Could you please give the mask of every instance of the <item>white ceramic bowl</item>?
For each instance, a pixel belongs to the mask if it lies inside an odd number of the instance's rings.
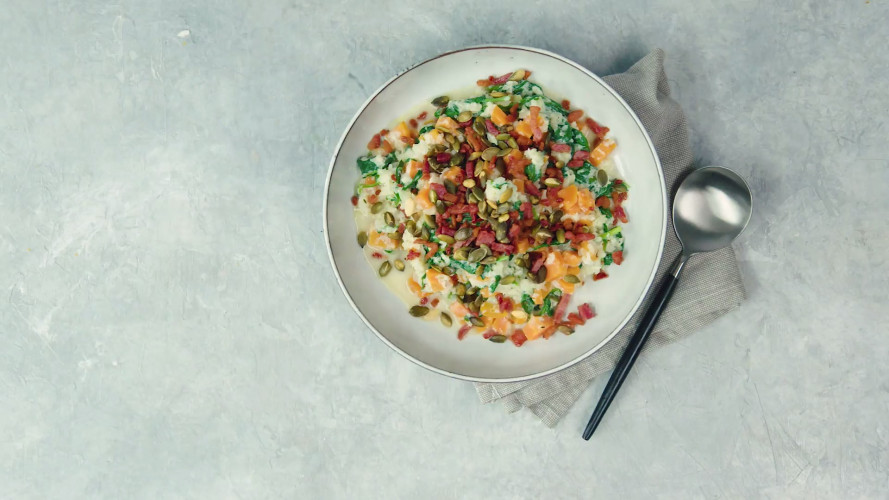
[[[659,161],[649,138],[635,114],[621,98],[598,77],[572,61],[543,50],[513,46],[484,46],[450,52],[419,64],[388,81],[367,100],[348,125],[332,157],[326,185],[323,218],[329,256],[339,284],[355,311],[375,334],[398,353],[435,372],[466,380],[500,382],[527,380],[561,370],[589,356],[611,339],[636,311],[649,288],[663,250],[667,216],[665,187]],[[625,205],[630,221],[625,227],[625,260],[621,266],[610,266],[608,279],[588,283],[574,293],[572,309],[582,302],[592,302],[598,315],[570,336],[556,335],[547,340],[530,341],[518,349],[511,344],[494,344],[474,334],[459,342],[455,329],[446,329],[437,322],[419,320],[408,315],[406,306],[380,282],[356,242],[356,230],[350,198],[359,175],[355,160],[365,152],[369,137],[418,104],[467,86],[491,74],[498,75],[521,68],[533,71],[531,80],[542,85],[549,96],[570,99],[573,108],[582,109],[608,128],[618,144],[614,157],[622,176],[630,186],[630,196]]]

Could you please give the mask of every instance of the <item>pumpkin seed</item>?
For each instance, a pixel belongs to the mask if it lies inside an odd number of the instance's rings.
[[[425,213],[422,216],[422,223],[423,225],[431,228],[435,225],[435,220],[433,216]]]
[[[439,200],[435,202],[435,207],[436,211],[440,214],[445,212],[446,208],[445,203],[441,200]]]
[[[510,217],[508,213],[504,214],[502,214],[498,219],[498,221],[503,222],[507,221]]]
[[[551,222],[557,222],[561,221],[562,217],[563,217],[564,213],[562,210],[558,209],[552,213],[551,216]]]
[[[574,333],[574,330],[566,325],[559,325],[556,330],[566,335],[570,335]]]
[[[447,105],[449,103],[450,99],[448,96],[444,95],[437,97],[431,101],[431,104],[438,107],[443,107]]]
[[[513,193],[513,189],[511,188],[507,188],[501,195],[499,199],[499,203],[506,203],[511,197]]]
[[[565,232],[563,229],[559,229],[556,234],[556,239],[561,245],[561,243],[565,243],[566,239],[565,236]]]
[[[455,183],[449,179],[444,179],[443,184],[447,192],[451,194],[455,194],[458,188],[457,187]],[[431,197],[432,190],[430,190],[430,195]]]
[[[465,305],[470,311],[471,313],[475,314],[479,314],[480,310],[480,304],[479,306],[476,302],[472,302]]]
[[[496,262],[497,258],[493,256],[488,256],[481,260],[480,263],[484,265],[490,265]]]
[[[416,305],[417,306],[412,306],[409,310],[410,315],[417,317],[423,317],[429,312],[429,308],[424,306]]]
[[[626,185],[622,182],[619,184],[615,183],[613,186],[613,191],[621,193],[624,193],[628,191],[628,189]]]
[[[383,203],[381,202],[375,202],[371,207],[371,213],[373,214],[377,214],[383,210]]]
[[[507,140],[507,144],[513,149],[518,149],[518,145],[515,139],[511,137]]]
[[[466,288],[464,284],[462,283],[458,283],[455,288],[455,293],[457,296],[462,298],[466,293]]]
[[[509,275],[504,277],[503,277],[500,282],[501,285],[507,285],[514,284],[516,280],[515,276],[513,275]]]
[[[467,260],[468,256],[468,250],[465,246],[455,250],[453,254],[453,259],[464,261],[462,260]]]
[[[396,270],[401,271],[405,269],[405,262],[399,259],[394,260],[394,266]]]
[[[608,177],[607,173],[603,170],[599,169],[597,173],[597,181],[599,184],[603,186],[607,185],[608,181]]]
[[[481,157],[486,161],[491,161],[498,154],[499,150],[499,149],[495,147],[492,147],[485,149],[482,153]]]
[[[441,269],[442,273],[448,276],[453,276],[455,272],[453,268],[446,266]]]
[[[561,185],[561,182],[554,178],[547,178],[544,180],[544,184],[550,187],[555,187]]]
[[[486,204],[492,209],[496,210],[498,207],[497,203],[492,200],[486,200]]]
[[[469,156],[467,160],[472,161],[478,160],[481,156],[482,152],[477,151],[473,151]]]
[[[526,73],[525,71],[520,69],[515,72],[510,76],[509,80],[512,81],[516,81],[523,80],[525,77]]]
[[[429,192],[429,198],[432,203],[434,203],[439,200],[438,199],[438,195],[437,193],[434,189],[430,189]]]
[[[415,236],[416,226],[415,220],[409,219],[405,222],[405,231]]]
[[[467,191],[466,194],[466,198],[467,204],[474,204],[479,202],[479,201],[471,191]]]
[[[478,187],[479,185],[481,189],[485,189],[486,187],[487,182],[485,177],[485,172],[481,172],[478,177],[478,182],[477,180]]]
[[[476,117],[473,123],[472,127],[476,134],[483,138],[486,133],[486,123],[483,117]]]
[[[404,238],[403,237],[402,233],[400,233],[396,231],[397,232],[389,233],[388,235],[392,240],[396,241],[400,241]]]
[[[553,237],[552,233],[546,229],[541,228],[535,233],[535,237],[540,238],[538,239],[544,240],[549,239]]]
[[[487,255],[487,251],[482,248],[478,248],[472,251],[471,251],[468,257],[468,261],[472,263],[476,263],[481,261]]]
[[[547,269],[545,266],[541,266],[538,270],[536,274],[536,278],[538,283],[543,283],[546,281],[547,273]]]
[[[448,245],[452,245],[454,244],[456,240],[452,237],[448,235],[444,234],[437,235],[439,240],[448,244]]]
[[[455,166],[462,165],[464,162],[466,157],[464,153],[460,153],[458,152],[452,156],[450,162],[450,166]]]
[[[360,247],[362,248],[366,245],[368,240],[368,236],[366,232],[362,231],[358,233],[357,237],[357,241]]]
[[[518,258],[515,262],[517,266],[518,266],[525,269],[529,268],[526,260],[522,258]]]
[[[467,294],[469,295],[473,295],[472,299],[474,300],[475,299],[475,295],[480,291],[479,287],[476,287],[474,286],[467,289]]]
[[[538,204],[540,201],[538,197],[532,195],[532,196],[529,197],[529,200],[533,206],[533,204]]]
[[[588,226],[582,225],[579,228],[579,232],[584,233],[590,233],[590,229]]]
[[[495,91],[490,93],[490,96],[493,97],[497,98],[498,97],[502,97],[506,95],[504,92],[499,91]]]
[[[463,123],[468,121],[472,119],[472,112],[467,110],[462,112],[457,116],[457,120],[455,120],[459,123]]]
[[[555,166],[560,169],[564,167],[564,162],[560,161],[556,161]]]
[[[580,280],[576,275],[568,274],[563,278],[566,282],[570,283],[575,284],[580,282]]]
[[[431,232],[430,228],[424,226],[421,231],[421,235],[422,239],[429,240],[431,237]]]
[[[463,186],[470,189],[473,188],[476,184],[475,180],[470,178],[471,179],[466,179],[462,182]]]
[[[478,327],[482,327],[484,326],[484,322],[480,319],[474,316],[469,318],[469,322],[474,326]]]
[[[462,241],[468,239],[472,233],[471,228],[467,227],[462,227],[455,232],[454,239]]]
[[[507,337],[503,335],[496,335],[490,336],[488,340],[495,343],[503,343],[506,341]]]
[[[378,270],[379,277],[383,277],[387,275],[391,271],[392,267],[391,263],[388,261],[384,261],[381,265]]]
[[[502,133],[495,136],[498,141],[506,141],[511,138],[510,134],[506,133]]]
[[[442,312],[441,314],[440,312],[440,320],[442,324],[446,327],[451,327],[452,325],[452,320],[450,316],[446,313]]]
[[[474,196],[480,201],[485,199],[485,197],[484,193],[481,189],[480,187],[473,185],[473,187],[471,187],[471,191]]]
[[[508,149],[509,147],[509,145],[504,141],[506,140],[500,140],[498,139],[497,145],[501,150],[504,149]]]
[[[478,295],[473,302],[475,305],[480,307],[485,301],[485,297],[481,295]]]
[[[496,228],[495,237],[499,242],[504,243],[508,243],[509,241],[507,234],[507,230],[504,224]]]
[[[497,154],[498,157],[503,157],[509,155],[513,150],[508,145],[504,144],[504,147],[500,149],[498,153]]]
[[[394,215],[390,212],[386,212],[384,215],[384,220],[387,226],[394,226],[395,224],[395,220]]]
[[[478,209],[480,216],[485,215],[487,215],[488,209],[488,205],[485,201],[481,201],[479,202],[478,203]]]

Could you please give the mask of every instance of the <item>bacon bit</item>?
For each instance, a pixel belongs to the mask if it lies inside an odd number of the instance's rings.
[[[618,265],[621,265],[623,261],[623,255],[622,251],[616,251],[612,253],[613,262]]]
[[[573,156],[573,160],[587,160],[590,156],[590,152],[588,151],[582,150],[578,150]]]
[[[437,234],[442,234],[450,236],[454,237],[455,233],[455,229],[448,227],[445,225],[441,224],[437,226]]]
[[[587,319],[592,319],[595,315],[594,311],[589,303],[585,303],[578,307],[578,311],[582,318]]]
[[[628,193],[624,192],[617,192],[619,193],[614,193],[612,194],[614,205],[620,207],[623,201],[625,201],[628,197]]]
[[[412,137],[406,136],[400,136],[400,141],[406,144],[414,144],[414,140]]]
[[[511,225],[509,231],[508,230],[508,235],[511,240],[513,240],[517,237],[521,230],[520,226],[516,224],[512,224],[514,225]]]
[[[575,110],[568,114],[567,119],[568,122],[571,123],[578,121],[583,115],[583,111],[581,110]]]
[[[428,162],[428,159],[424,159],[424,161],[422,165],[423,177],[426,178],[431,175],[431,168]]]
[[[427,116],[427,111],[424,111],[417,116],[417,120],[422,120],[426,118]]]
[[[489,119],[485,119],[486,130],[491,134],[496,135],[500,134],[500,132],[496,125]]]
[[[567,144],[563,143],[556,143],[551,146],[551,151],[554,152],[570,152],[571,150],[571,146]]]
[[[463,340],[469,331],[471,330],[472,326],[467,324],[468,325],[463,325],[459,330],[457,336],[458,340]]]
[[[411,249],[407,254],[405,258],[407,260],[412,260],[416,258],[420,255],[416,250]]]
[[[450,203],[456,203],[459,199],[457,195],[449,193],[445,193],[439,196],[442,200],[443,200]]]
[[[577,325],[577,326],[585,324],[586,320],[584,319],[577,313],[572,312],[568,314],[567,318],[569,323],[573,325]]]
[[[408,123],[409,123],[410,127],[415,128],[417,128],[418,124],[417,120],[415,119],[410,119]]]
[[[526,183],[525,184],[525,189],[527,193],[531,195],[540,198],[541,194],[538,188],[532,182],[528,182]]]
[[[397,232],[403,234],[405,231],[405,225],[406,224],[402,223],[397,227]]]
[[[616,219],[623,223],[627,223],[628,221],[627,215],[621,206],[617,206],[613,211],[613,214]]]
[[[380,130],[379,134],[381,137],[384,136],[388,135],[389,131],[390,133],[389,129],[384,129],[386,128]]]
[[[606,208],[610,208],[611,204],[611,199],[605,196],[601,196],[596,199],[595,206],[597,207]]]
[[[540,128],[538,121],[540,107],[536,106],[530,106],[529,120],[532,129],[533,137],[535,141],[541,141],[543,138],[543,132]]]
[[[428,302],[428,298],[426,297],[422,297],[419,302],[419,305],[421,305],[425,306]]]
[[[468,161],[465,166],[465,174],[467,178],[472,178],[474,177],[474,173],[475,161]]]
[[[382,254],[379,252],[373,252],[371,256],[377,259],[381,259],[384,258],[383,254]]]
[[[439,305],[439,300],[438,298],[434,298],[429,302],[432,307],[437,307],[438,303]]]
[[[436,193],[440,197],[448,193],[446,188],[443,184],[439,183],[430,183],[429,185],[431,189],[433,189]]]
[[[510,337],[510,339],[516,347],[520,347],[528,340],[524,333],[522,329],[516,329]]]
[[[485,339],[489,339],[493,336],[497,334],[494,330],[488,330],[483,334],[483,338]]]
[[[445,163],[449,162],[451,158],[450,154],[446,152],[441,152],[443,153],[438,153],[436,156],[436,161],[439,163]]]
[[[372,194],[367,197],[367,201],[370,205],[371,204],[375,203],[378,199],[378,198],[377,194]]]
[[[531,203],[526,201],[527,202],[523,202],[520,206],[520,209],[522,212],[525,219],[529,219],[533,218],[532,207]]]
[[[508,122],[513,123],[518,119],[518,112],[519,104],[515,103],[510,109],[510,111],[507,117]],[[513,137],[519,136],[514,130],[510,132]]]
[[[600,125],[594,120],[591,118],[587,118],[585,122],[586,124],[597,137],[599,139],[603,139],[610,129],[608,127],[604,127]]]
[[[545,259],[544,255],[542,253],[538,253],[539,257],[532,263],[531,272],[536,273],[544,263]]]
[[[564,293],[558,304],[554,313],[554,317],[555,321],[560,322],[562,321],[570,301],[571,295],[570,293]]]
[[[565,99],[561,101],[561,105],[564,110],[569,110],[570,108],[570,101],[566,99]]]
[[[459,151],[467,156],[472,152],[472,148],[468,143],[464,142],[462,143],[461,143]]]
[[[573,239],[580,242],[594,239],[596,237],[592,234],[586,233],[575,233]],[[566,239],[567,237],[567,232],[566,234]]]
[[[481,151],[486,147],[479,137],[471,127],[467,127],[464,132],[468,143],[471,145],[474,151]]]
[[[351,202],[353,206],[357,206],[358,202],[358,197],[356,196],[352,196],[351,198]]]
[[[491,83],[490,79],[480,79],[476,82],[478,86],[482,87],[486,87],[490,85]]]
[[[608,276],[604,271],[600,271],[600,272],[593,276],[593,280],[596,281],[607,278]]]
[[[489,79],[493,84],[501,84],[506,83],[513,74],[513,72],[510,72],[495,78],[495,77],[491,76]]]
[[[513,253],[515,248],[514,245],[508,244],[504,244],[497,242],[499,243],[492,243],[490,246],[493,251],[503,253],[509,254]]]
[[[373,150],[379,148],[381,145],[381,138],[380,134],[375,134],[369,142],[368,141],[367,148],[369,150]]]
[[[572,160],[567,163],[568,168],[578,168],[583,166],[584,161],[582,160]]]
[[[477,238],[477,242],[480,244],[490,245],[496,242],[494,232],[486,231],[481,231]]]

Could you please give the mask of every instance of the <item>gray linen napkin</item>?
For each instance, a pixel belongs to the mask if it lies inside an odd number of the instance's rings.
[[[671,199],[678,182],[692,167],[693,157],[689,144],[686,118],[678,103],[670,98],[670,91],[663,67],[664,51],[656,49],[635,64],[627,72],[604,77],[605,81],[619,93],[636,113],[651,137],[662,163],[668,194]],[[745,291],[733,249],[729,248],[698,256],[689,262],[671,301],[661,317],[643,351],[648,351],[693,333],[741,303],[745,297]],[[482,403],[500,401],[510,413],[527,407],[549,427],[555,426],[596,376],[612,369],[623,352],[652,298],[648,296],[631,320],[614,339],[593,355],[578,364],[554,374],[529,381],[513,383],[478,383],[475,388]],[[669,222],[664,253],[653,287],[657,287],[678,257],[681,247]]]

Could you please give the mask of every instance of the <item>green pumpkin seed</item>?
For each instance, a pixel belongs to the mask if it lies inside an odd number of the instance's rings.
[[[518,145],[515,139],[511,137],[507,140],[507,144],[508,144],[510,148],[514,149],[518,149]]]
[[[435,202],[435,206],[436,212],[440,214],[445,212],[447,208],[442,200],[439,200]]]
[[[465,246],[455,250],[453,254],[453,258],[457,260],[463,261],[467,260],[468,256],[468,250]]]
[[[499,157],[503,157],[508,155],[514,150],[508,146],[509,145],[504,144],[505,147],[501,148],[497,155]]]
[[[470,178],[469,179],[465,179],[462,184],[465,187],[469,189],[473,188],[476,184],[476,180]]]
[[[454,182],[449,179],[444,179],[443,183],[447,192],[451,194],[455,194],[456,193],[458,188],[456,184]]]
[[[513,275],[509,275],[504,277],[503,277],[500,282],[501,285],[510,285],[515,283],[517,278]]]
[[[537,230],[534,237],[544,240],[552,238],[553,236],[552,232],[551,232],[546,229],[540,228],[542,229]]]
[[[471,228],[467,227],[462,227],[455,232],[454,239],[461,241],[468,239],[472,233]]]
[[[388,235],[392,240],[397,241],[402,241],[403,237],[402,233],[400,233],[396,231],[397,232],[389,233]]]
[[[506,140],[498,140],[497,144],[498,148],[502,150],[510,148],[509,147],[509,145],[504,141]]]
[[[479,201],[471,191],[467,191],[466,194],[466,198],[467,204],[474,204],[479,202]]]
[[[378,273],[380,277],[385,277],[391,271],[392,267],[391,263],[388,261],[384,261],[381,265],[378,270]]]
[[[362,231],[358,233],[357,237],[357,241],[360,247],[362,248],[366,245],[368,240],[368,236],[366,232]]]
[[[442,273],[448,276],[453,276],[455,273],[454,269],[450,267],[446,266],[441,269]]]
[[[550,187],[555,187],[561,185],[561,182],[554,178],[547,178],[544,180],[544,184]]]
[[[459,297],[461,298],[465,296],[466,292],[466,286],[462,283],[458,283],[455,288],[455,294]]]
[[[599,169],[597,173],[597,181],[600,185],[604,186],[607,185],[609,179],[607,174],[604,170],[600,169]]]
[[[481,201],[479,202],[478,203],[478,209],[480,216],[484,216],[487,215],[488,209],[488,205],[485,201]]]
[[[510,242],[507,236],[507,231],[505,226],[502,225],[496,229],[495,233],[495,237],[499,242],[504,243]]]
[[[584,233],[590,233],[590,229],[588,226],[584,225],[580,225],[579,230],[579,232]]]
[[[486,148],[482,153],[481,157],[486,161],[490,161],[498,155],[499,149],[495,147]]]
[[[497,203],[492,200],[486,200],[486,204],[493,210],[496,210],[498,207]]]
[[[541,266],[538,270],[536,274],[537,283],[543,283],[546,281],[547,273],[547,269],[545,266]]]
[[[469,161],[474,161],[481,157],[482,153],[483,152],[475,151],[473,152],[472,152],[468,158]]]
[[[464,162],[466,157],[464,153],[455,153],[451,158],[450,162],[450,166],[455,166],[462,165]]]
[[[496,335],[490,336],[488,340],[495,343],[503,343],[506,341],[507,337],[503,335]]]
[[[467,110],[462,112],[457,116],[457,120],[455,120],[459,123],[463,123],[468,121],[472,119],[472,112]]]
[[[563,217],[564,213],[562,210],[558,209],[557,210],[553,212],[551,216],[551,220],[552,222],[556,222],[561,221],[562,217]]]
[[[444,95],[437,97],[431,101],[431,104],[438,107],[443,107],[447,105],[449,103],[450,99],[448,96]]]
[[[421,235],[422,239],[429,240],[431,237],[431,233],[432,235],[430,228],[424,226],[421,231],[420,237]]]
[[[506,95],[504,92],[498,91],[494,91],[490,93],[490,96],[495,98],[500,97],[502,97]]]
[[[522,80],[525,78],[526,72],[523,70],[518,70],[512,74],[509,79],[511,81],[517,81]]]
[[[493,256],[488,256],[486,257],[480,261],[481,264],[486,265],[490,265],[496,262],[497,258]]]
[[[441,234],[437,236],[439,240],[449,245],[453,245],[454,244],[456,240],[452,237],[448,235],[444,234]]]
[[[483,117],[476,117],[473,123],[472,127],[476,134],[483,138],[485,137],[486,133],[486,123]]]
[[[526,269],[528,268],[528,264],[526,259],[522,258],[518,258],[515,262],[518,267]]]
[[[416,236],[415,232],[416,230],[416,223],[414,220],[408,219],[405,223],[405,231],[411,234],[412,235]]]
[[[486,300],[484,296],[480,295],[478,295],[473,302],[477,307],[480,307],[485,301]]]
[[[440,320],[442,324],[446,327],[451,327],[452,325],[452,320],[450,316],[446,313],[442,312],[441,314],[440,312]]]
[[[556,239],[561,245],[561,243],[565,243],[566,239],[565,236],[565,232],[563,229],[559,229],[556,234]]]
[[[624,193],[628,191],[628,189],[624,183],[620,183],[620,184],[615,183],[612,188],[614,192]]]
[[[429,198],[432,203],[434,203],[439,200],[438,199],[438,195],[437,193],[434,189],[430,189],[429,192]]]
[[[485,199],[485,197],[484,193],[481,188],[477,186],[475,186],[471,187],[471,189],[472,194],[476,197],[476,199],[480,201]]]
[[[484,326],[484,322],[480,319],[474,316],[469,318],[469,322],[474,326],[478,327],[482,327]]]
[[[506,141],[511,138],[510,134],[506,133],[502,133],[495,136],[495,138],[499,141]]]
[[[371,207],[371,212],[372,214],[376,214],[380,213],[383,209],[383,203],[381,202],[375,202]]]
[[[560,169],[564,167],[564,162],[560,161],[556,161],[555,165],[556,167],[556,168]]]
[[[580,279],[575,275],[571,274],[568,274],[563,278],[566,282],[574,284],[580,283]]]
[[[412,306],[409,310],[410,315],[416,317],[423,317],[429,312],[429,308],[424,306],[416,305],[417,306]]]
[[[395,224],[395,220],[394,215],[390,212],[386,212],[384,215],[384,220],[387,226],[394,226]]]
[[[573,329],[565,325],[561,325],[557,327],[557,331],[558,331],[566,335],[570,335],[574,333]]]
[[[507,188],[501,195],[499,199],[499,203],[505,203],[512,197],[513,193],[513,189],[511,188]]]
[[[530,201],[532,205],[538,204],[540,201],[538,197],[532,195],[532,196],[529,197],[529,201]]]
[[[475,295],[476,294],[480,291],[479,287],[478,287],[473,286],[468,289],[467,290],[467,294],[471,295]],[[473,297],[473,301],[474,299],[476,297]]]
[[[505,213],[501,215],[500,216],[497,220],[501,222],[505,222],[505,221],[509,220],[510,217],[508,213]]]
[[[422,223],[423,225],[431,228],[435,225],[435,220],[433,216],[428,214],[423,214],[421,218],[422,218]]]
[[[487,256],[487,251],[482,248],[478,248],[469,253],[468,262],[475,263],[479,262]]]

